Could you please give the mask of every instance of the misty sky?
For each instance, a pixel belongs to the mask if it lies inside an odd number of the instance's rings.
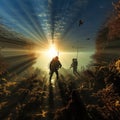
[[[90,61],[89,57],[94,53],[95,49],[95,40],[97,33],[101,27],[110,15],[112,13],[113,9],[112,2],[116,2],[118,0],[0,0],[0,22],[15,31],[23,35],[38,44],[40,49],[46,48],[51,41],[56,45],[59,50],[59,52],[76,52],[76,49],[78,46],[79,50],[79,55],[80,61],[82,64],[86,64]],[[67,62],[68,57],[70,60],[74,57],[76,57],[76,53],[71,55],[69,54],[65,55],[62,59],[62,61],[66,61],[63,65],[70,64],[71,61]],[[84,23],[79,26],[79,22],[80,18],[83,22]]]

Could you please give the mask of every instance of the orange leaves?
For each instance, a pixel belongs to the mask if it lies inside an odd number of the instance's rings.
[[[116,107],[120,107],[120,101],[118,100],[116,100],[115,105]]]
[[[120,72],[120,60],[117,60],[115,64],[116,69]]]
[[[113,3],[114,8],[115,12],[115,13],[108,22],[109,34],[108,32],[109,39],[119,38],[118,37],[120,38],[120,0],[116,3]]]
[[[96,39],[96,52],[94,56],[94,60],[96,60],[96,62],[100,62],[101,61],[101,57],[105,62],[111,61],[114,57],[118,57],[119,55],[118,51],[120,47],[118,42],[120,41],[120,0],[116,3],[113,3],[114,9],[115,12],[113,13],[112,14],[104,25],[99,32]]]

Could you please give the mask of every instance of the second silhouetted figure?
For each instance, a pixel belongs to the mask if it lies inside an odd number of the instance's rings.
[[[77,70],[78,62],[76,58],[74,58],[72,59],[72,63],[70,67],[71,68],[73,68],[73,73],[76,74],[77,72]]]

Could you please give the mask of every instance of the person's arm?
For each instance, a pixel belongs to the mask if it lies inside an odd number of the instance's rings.
[[[73,66],[73,62],[70,67],[71,69]]]
[[[59,60],[59,68],[63,67],[62,66],[62,65]]]
[[[49,68],[51,71],[52,67],[52,60],[49,65]]]

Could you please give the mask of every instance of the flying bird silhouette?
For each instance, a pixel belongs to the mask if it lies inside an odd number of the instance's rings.
[[[90,40],[90,38],[87,38],[87,40]]]
[[[79,26],[83,24],[84,23],[83,20],[79,20]]]

